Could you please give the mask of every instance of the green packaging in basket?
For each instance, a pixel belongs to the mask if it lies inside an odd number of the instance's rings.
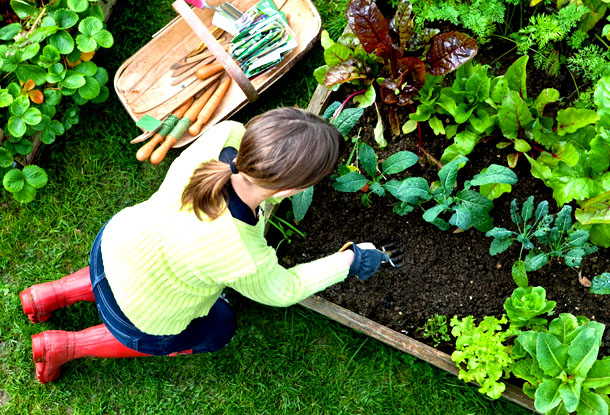
[[[231,43],[229,52],[241,68],[247,77],[251,78],[277,65],[284,57],[298,45],[295,34],[289,26],[284,14],[278,10],[272,0],[262,0],[244,13],[235,23],[237,33]]]

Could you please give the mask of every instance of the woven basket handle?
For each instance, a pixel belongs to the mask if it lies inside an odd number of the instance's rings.
[[[220,44],[194,12],[188,4],[183,0],[176,0],[172,5],[174,9],[185,21],[205,44],[208,49],[212,52],[225,69],[226,71],[242,90],[250,102],[254,101],[258,98],[258,94],[255,88],[241,69]]]

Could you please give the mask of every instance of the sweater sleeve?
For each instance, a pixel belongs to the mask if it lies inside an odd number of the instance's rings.
[[[283,307],[295,304],[315,293],[321,291],[334,284],[343,281],[348,275],[349,267],[342,253],[336,253],[311,262],[301,264],[288,269],[279,265],[275,250],[264,243],[249,243],[253,239],[245,238],[248,249],[256,265],[256,272],[249,274],[227,284],[230,288],[234,289],[243,295],[255,301],[266,305]]]

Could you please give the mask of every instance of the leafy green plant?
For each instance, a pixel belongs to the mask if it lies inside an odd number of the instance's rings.
[[[439,1],[417,0],[412,0],[414,13],[417,17],[416,24],[422,25],[426,22],[447,21],[471,31],[480,45],[489,42],[491,35],[497,30],[497,25],[505,22],[506,8],[506,2],[503,0],[493,0],[489,1],[475,0],[445,0]]]
[[[388,181],[387,176],[401,173],[416,163],[419,158],[414,153],[407,151],[401,151],[391,155],[379,165],[377,156],[373,148],[366,143],[356,142],[354,148],[347,161],[344,165],[339,166],[339,175],[333,185],[335,189],[344,192],[349,192],[364,191],[360,201],[366,206],[371,206],[371,195],[385,196],[386,192],[390,192],[394,181]],[[352,163],[352,158],[355,150],[358,154],[357,159],[359,163]],[[358,166],[362,166],[362,170]]]
[[[440,34],[439,30],[416,29],[413,20],[411,2],[404,0],[398,4],[395,16],[388,22],[372,0],[351,0],[346,11],[347,21],[355,36],[347,35],[337,43],[323,39],[326,65],[316,69],[314,75],[319,82],[329,88],[347,82],[369,85],[376,81],[380,92],[374,95],[390,106],[388,114],[393,133],[398,136],[400,130],[396,113],[396,107],[410,104],[420,88],[425,84],[426,72],[436,76],[447,74],[472,58],[477,52],[476,41],[461,32],[451,32]],[[373,60],[379,63],[377,72],[371,63]],[[362,49],[371,56],[363,57]]]
[[[527,271],[535,271],[543,267],[552,257],[563,258],[568,267],[578,267],[581,263],[584,256],[597,251],[597,247],[591,245],[587,242],[589,238],[589,232],[583,229],[574,230],[572,226],[572,209],[571,205],[565,205],[556,215],[548,214],[548,202],[544,201],[540,202],[534,212],[534,197],[530,196],[523,204],[521,211],[519,211],[516,200],[511,201],[511,219],[517,228],[516,232],[504,228],[496,227],[486,232],[486,236],[493,238],[490,248],[490,255],[496,255],[503,252],[516,242],[521,244],[518,260],[512,265],[512,276],[519,287],[528,287]],[[523,251],[527,251],[527,254],[523,260]]]
[[[442,167],[438,174],[440,180],[429,185],[423,177],[409,177],[384,181],[387,175],[401,173],[417,161],[417,155],[407,151],[401,151],[390,156],[378,168],[378,158],[373,149],[367,143],[356,143],[354,150],[358,150],[358,159],[364,170],[372,179],[367,178],[351,160],[352,156],[340,170],[340,175],[335,178],[334,188],[343,192],[365,191],[361,199],[364,205],[370,206],[370,195],[386,196],[390,194],[400,202],[394,206],[393,211],[401,216],[411,212],[418,206],[422,207],[424,220],[433,224],[442,230],[448,230],[452,225],[462,229],[467,229],[472,226],[481,231],[486,231],[492,228],[493,224],[489,213],[493,207],[492,197],[498,196],[491,189],[496,185],[510,185],[517,182],[517,176],[507,167],[493,164],[470,180],[465,181],[463,190],[454,193],[457,182],[457,174],[461,164],[466,163],[468,159],[464,157],[458,158]],[[480,186],[483,193],[487,194],[490,198],[480,192],[472,190],[472,186]],[[434,207],[424,208],[424,204],[429,201],[435,203]],[[451,214],[448,221],[442,218],[447,213]]]
[[[276,250],[285,240],[288,244],[292,243],[292,237],[296,234],[302,238],[306,238],[306,234],[300,230],[290,222],[290,218],[284,219],[274,214],[272,214],[266,218],[267,222],[281,233],[282,238],[276,247]],[[292,212],[287,212],[288,216]]]
[[[409,115],[410,120],[402,127],[403,133],[408,133],[417,127],[417,122],[427,121],[435,134],[445,134],[448,139],[453,139],[453,143],[445,149],[440,160],[441,164],[449,162],[459,155],[467,155],[471,152],[478,141],[485,135],[489,135],[494,130],[497,111],[489,104],[491,89],[491,79],[487,74],[489,67],[485,65],[474,64],[470,60],[455,71],[455,78],[451,87],[442,87],[442,78],[428,76],[425,84],[416,98],[419,103],[415,112]],[[437,117],[437,114],[450,116],[454,122],[444,125],[440,118],[451,119],[447,117]]]
[[[606,272],[594,277],[590,288],[590,292],[596,294],[610,294],[610,272]]]
[[[492,228],[493,222],[489,215],[494,203],[480,191],[471,190],[472,186],[479,186],[485,194],[485,186],[503,184],[511,185],[517,183],[517,177],[514,172],[504,166],[493,164],[471,179],[464,182],[463,189],[453,194],[457,183],[457,174],[461,164],[469,160],[465,157],[459,157],[444,166],[438,173],[439,181],[434,183],[432,189],[427,189],[428,193],[424,200],[431,200],[435,202],[434,206],[424,210],[423,217],[426,221],[433,224],[442,230],[447,230],[452,225],[462,229],[468,229],[471,225],[478,230],[484,232]],[[418,182],[412,182],[407,179],[402,183],[397,184],[393,194],[402,201],[400,209],[408,211],[413,209],[412,204],[413,193],[421,188]],[[447,221],[441,217],[448,211],[451,215]]]
[[[543,324],[547,325],[547,319],[538,317],[543,314],[550,314],[556,305],[556,301],[548,301],[546,298],[546,290],[542,287],[517,287],[513,292],[511,297],[507,298],[504,304],[504,308],[508,317],[510,324],[516,327],[531,327]]]
[[[608,414],[608,395],[610,383],[610,358],[598,359],[599,350],[605,326],[603,324],[565,313],[549,323],[548,330],[522,332],[516,340],[512,355],[516,362],[513,367],[513,375],[525,381],[523,388],[524,393],[534,399],[534,404],[537,412],[568,415],[570,413],[604,415]]]
[[[428,319],[422,328],[418,328],[418,331],[421,331],[424,338],[430,338],[436,348],[442,341],[447,342],[451,340],[449,333],[449,328],[447,324],[447,317],[444,315],[435,314]]]
[[[599,46],[595,44],[591,44],[574,51],[576,52],[568,57],[566,63],[568,69],[582,76],[586,80],[594,84],[603,77],[610,75],[610,50],[604,50]]]
[[[557,115],[558,125],[551,129],[544,127],[538,136],[534,135],[534,139],[550,148],[552,152],[543,151],[537,159],[526,155],[532,167],[532,175],[544,181],[547,186],[553,189],[553,197],[560,206],[575,199],[589,213],[576,217],[582,224],[589,226],[591,241],[599,246],[610,247],[610,216],[601,214],[609,211],[610,205],[602,206],[609,200],[610,178],[610,113],[610,77],[603,77],[596,85],[594,99],[597,111],[567,109]],[[591,214],[591,209],[598,213]],[[589,125],[594,122],[595,126]]]
[[[335,126],[342,135],[346,141],[348,141],[350,132],[358,122],[364,111],[362,107],[354,108],[345,108],[346,104],[355,95],[353,94],[342,103],[338,102],[334,102],[329,105],[323,113],[322,118]],[[296,222],[302,221],[313,200],[314,187],[312,186],[291,197],[292,207],[292,213]]]
[[[570,2],[567,6],[563,7],[555,14],[536,13],[530,19],[529,25],[510,35],[515,40],[519,53],[526,55],[531,50],[535,50],[534,57],[535,66],[539,69],[544,69],[549,73],[554,75],[558,74],[560,62],[559,58],[559,54],[555,48],[555,43],[559,42],[567,38],[573,29],[577,27],[582,19],[590,12],[589,8],[575,2]]]
[[[508,344],[508,339],[516,334],[518,330],[511,328],[504,329],[501,325],[506,325],[508,321],[506,315],[502,315],[500,319],[492,316],[485,316],[478,326],[475,322],[473,316],[468,316],[460,320],[456,315],[449,321],[452,328],[451,333],[456,339],[456,350],[451,354],[451,358],[459,367],[458,378],[467,382],[476,381],[480,386],[479,391],[494,399],[498,399],[507,386],[499,379],[508,377],[511,372],[514,360],[511,356],[511,348]]]
[[[107,99],[109,91],[105,85],[108,80],[108,72],[91,61],[95,51],[101,47],[110,48],[114,41],[112,35],[104,28],[102,8],[86,0],[60,0],[39,6],[35,3],[14,1],[10,3],[20,21],[0,27],[0,108],[7,108],[0,115],[4,139],[0,139],[0,170],[4,186],[19,202],[26,203],[35,198],[36,190],[46,184],[47,176],[39,166],[28,166],[27,156],[34,150],[34,141],[39,138],[42,143],[49,144],[78,121],[78,108],[88,102],[100,103]],[[22,170],[18,163],[27,165]]]

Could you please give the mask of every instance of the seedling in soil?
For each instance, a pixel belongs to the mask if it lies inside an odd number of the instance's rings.
[[[487,232],[486,236],[494,238],[490,246],[490,255],[496,255],[504,251],[517,242],[521,244],[519,259],[512,265],[512,276],[519,287],[528,287],[527,271],[535,271],[543,267],[554,257],[563,258],[567,266],[574,268],[579,267],[584,256],[596,252],[598,248],[588,243],[589,231],[582,229],[572,229],[571,205],[565,205],[555,216],[548,213],[548,201],[540,201],[534,213],[534,197],[530,196],[522,206],[520,213],[515,199],[511,204],[511,219],[517,226],[517,232],[502,228],[496,227]],[[524,251],[529,251],[523,260]]]
[[[422,328],[418,328],[417,331],[422,331],[422,336],[425,338],[430,338],[436,348],[442,341],[449,342],[451,339],[447,322],[447,317],[444,315],[434,314],[434,316],[430,317],[426,322]]]
[[[276,250],[285,240],[289,245],[292,241],[293,234],[296,234],[305,239],[306,234],[299,230],[292,224],[287,220],[281,218],[273,214],[271,214],[267,219],[268,223],[274,227],[279,230],[282,235],[282,240],[277,244]],[[291,212],[288,212],[287,215],[291,214]]]
[[[488,186],[509,186],[517,182],[517,176],[513,171],[504,166],[492,164],[471,179],[464,182],[463,189],[454,193],[457,183],[457,176],[459,168],[469,160],[465,157],[459,157],[442,167],[438,174],[440,180],[432,184],[431,189],[422,188],[418,190],[427,190],[428,197],[417,203],[421,205],[428,201],[434,201],[437,205],[424,209],[423,219],[433,224],[441,230],[448,230],[451,225],[463,230],[473,227],[478,230],[484,232],[490,230],[494,225],[489,213],[493,207],[492,196],[493,191],[483,191]],[[398,208],[405,209],[406,213],[413,209],[413,203],[407,196]],[[449,212],[451,215],[448,222],[440,216]],[[480,191],[472,190],[472,186],[480,186]],[[409,196],[409,191],[404,194]]]

